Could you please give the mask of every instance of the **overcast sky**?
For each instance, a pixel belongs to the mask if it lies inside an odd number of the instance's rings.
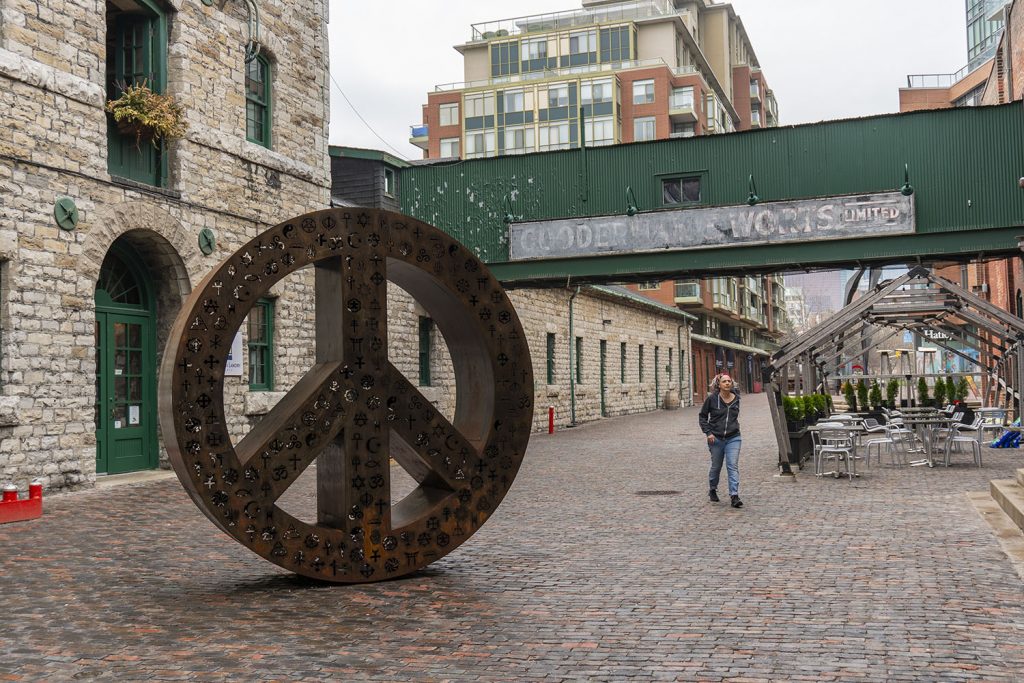
[[[953,73],[966,64],[965,0],[860,0],[852,3],[833,0],[733,0],[732,4],[743,21],[770,87],[775,91],[782,125],[898,111],[898,89],[905,84],[907,73]],[[330,144],[379,149],[408,158],[421,158],[421,151],[408,143],[410,125],[421,123],[421,106],[435,85],[463,81],[462,58],[452,46],[469,40],[470,24],[581,7],[581,0],[475,0],[471,2],[441,0],[374,2],[346,0],[330,0],[331,104]]]

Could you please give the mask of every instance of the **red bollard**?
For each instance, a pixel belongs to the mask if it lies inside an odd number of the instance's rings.
[[[34,480],[29,486],[29,497],[19,501],[17,489],[13,484],[4,487],[2,499],[0,503],[0,524],[34,519],[40,517],[42,513],[42,483]]]
[[[548,412],[548,433],[553,434],[555,430],[554,421],[554,407],[549,405]]]

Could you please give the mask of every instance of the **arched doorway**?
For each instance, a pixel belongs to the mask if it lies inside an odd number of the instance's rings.
[[[96,402],[95,407],[97,473],[112,474],[154,468],[158,465],[158,447],[156,433],[156,367],[155,302],[153,282],[141,266],[142,259],[129,245],[120,240],[112,245],[103,262],[95,291]]]

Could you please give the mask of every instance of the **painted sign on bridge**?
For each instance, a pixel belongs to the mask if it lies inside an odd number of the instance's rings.
[[[638,252],[768,244],[792,241],[809,241],[915,233],[914,198],[897,192],[885,193],[763,203],[752,206],[729,206],[656,211],[632,216],[602,216],[519,223],[509,226],[510,260],[575,257]]]

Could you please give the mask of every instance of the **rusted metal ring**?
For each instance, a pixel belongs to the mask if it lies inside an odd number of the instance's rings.
[[[449,553],[482,526],[506,494],[520,466],[531,431],[533,400],[532,366],[522,325],[502,287],[477,257],[442,231],[409,217],[385,211],[334,209],[306,214],[280,224],[241,247],[203,280],[186,302],[172,330],[161,371],[160,402],[161,427],[173,467],[195,503],[218,527],[263,558],[301,575],[337,582],[366,582],[410,573]],[[237,444],[228,437],[224,401],[224,367],[232,340],[255,302],[282,278],[307,265],[315,265],[317,361],[278,404]],[[451,352],[456,388],[455,418],[450,422],[388,361],[387,281],[408,291],[435,321]],[[317,460],[317,524],[300,521],[275,503],[312,461]],[[389,456],[402,465],[419,484],[413,492],[391,505]]]

